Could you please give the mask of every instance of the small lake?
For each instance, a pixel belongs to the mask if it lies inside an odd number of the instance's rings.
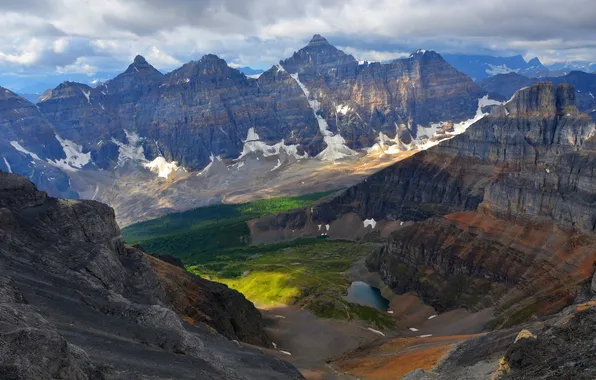
[[[343,297],[343,299],[349,302],[373,307],[380,311],[386,312],[390,302],[382,296],[380,290],[361,281],[354,281],[348,290],[348,295]]]

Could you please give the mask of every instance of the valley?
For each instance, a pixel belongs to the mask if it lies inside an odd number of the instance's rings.
[[[334,192],[297,197],[274,198],[256,201],[247,204],[210,206],[167,216],[127,227],[122,231],[124,240],[131,244],[139,244],[148,252],[158,255],[174,256],[182,261],[189,272],[211,280],[223,283],[239,291],[259,307],[266,309],[283,306],[294,306],[311,311],[318,317],[346,320],[364,320],[379,328],[390,328],[394,323],[390,316],[371,307],[346,302],[343,298],[351,284],[346,273],[354,263],[367,257],[376,246],[351,242],[328,241],[323,231],[319,237],[269,245],[250,245],[250,232],[247,221],[258,217],[309,205],[315,200],[329,198]]]
[[[240,292],[260,309],[264,317],[265,329],[278,351],[272,352],[297,366],[307,378],[328,378],[353,379],[359,372],[353,372],[341,357],[353,349],[360,353],[361,347],[375,346],[389,337],[398,337],[416,350],[445,353],[445,342],[452,344],[466,339],[459,335],[480,332],[492,315],[490,309],[476,314],[459,308],[437,316],[435,309],[425,305],[415,294],[399,295],[387,287],[375,273],[368,272],[363,262],[383,245],[374,239],[360,242],[329,239],[323,231],[315,237],[262,245],[251,245],[249,223],[253,219],[302,208],[316,207],[316,203],[328,201],[343,190],[301,196],[265,199],[243,204],[223,204],[199,208],[131,225],[122,230],[124,240],[160,257],[171,256],[181,260],[187,270],[206,279],[224,284]],[[367,287],[367,283],[381,288],[386,301],[379,293],[377,300],[381,305],[365,305],[357,300],[346,301],[354,284]],[[429,369],[428,363],[414,361],[410,364]],[[412,339],[431,340],[421,345]],[[337,360],[337,367],[326,363],[330,360]],[[431,337],[447,336],[438,340]],[[329,230],[323,225],[321,231]]]

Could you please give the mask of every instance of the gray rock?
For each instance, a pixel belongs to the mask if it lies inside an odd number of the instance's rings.
[[[426,371],[422,369],[417,369],[415,370],[410,372],[404,375],[403,380],[430,380],[435,379],[438,377],[434,374]]]
[[[133,378],[176,379],[210,378],[217,379],[280,379],[301,378],[300,373],[289,364],[252,348],[240,347],[209,329],[184,323],[170,305],[164,286],[142,252],[124,246],[111,208],[94,201],[67,201],[51,198],[20,176],[0,172],[0,216],[11,223],[0,225],[0,375],[1,379],[129,379]],[[210,307],[236,323],[251,323],[250,318],[242,322],[214,303]],[[33,358],[42,359],[34,364]]]

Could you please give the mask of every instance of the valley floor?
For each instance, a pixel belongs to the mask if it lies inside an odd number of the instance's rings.
[[[397,295],[382,282],[378,274],[369,272],[364,261],[378,246],[376,242],[358,243],[328,239],[324,236],[274,244],[255,246],[248,244],[250,233],[247,222],[256,217],[308,205],[331,194],[321,193],[306,196],[275,198],[237,205],[216,205],[167,216],[127,227],[122,231],[126,242],[140,244],[152,254],[177,256],[189,271],[211,280],[223,283],[241,292],[261,309],[268,334],[277,347],[267,351],[294,364],[308,379],[400,379],[395,370],[396,366],[405,371],[418,368],[431,369],[455,344],[481,332],[493,314],[491,308],[475,313],[464,310],[455,310],[439,315],[414,294]],[[361,281],[379,289],[390,304],[387,312],[343,300],[352,281]]]

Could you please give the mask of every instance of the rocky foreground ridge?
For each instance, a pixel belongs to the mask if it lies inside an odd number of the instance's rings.
[[[302,378],[299,372],[289,364],[238,341],[269,347],[271,343],[263,331],[260,313],[240,294],[223,286],[190,275],[174,265],[149,257],[138,248],[124,246],[111,208],[95,201],[68,201],[49,197],[22,176],[0,172],[0,379],[48,379],[283,379]]]
[[[370,270],[379,272],[385,283],[399,293],[414,291],[440,312],[464,306],[474,311],[494,306],[494,318],[489,327],[513,326],[535,316],[553,314],[574,301],[581,283],[589,279],[593,272],[596,216],[594,177],[596,140],[594,123],[588,115],[579,112],[575,105],[575,89],[566,84],[541,83],[519,91],[505,106],[494,106],[490,115],[475,123],[462,134],[380,171],[331,200],[307,209],[254,221],[251,225],[254,243],[317,235],[348,239],[363,237],[382,239],[387,243],[366,260]]]

